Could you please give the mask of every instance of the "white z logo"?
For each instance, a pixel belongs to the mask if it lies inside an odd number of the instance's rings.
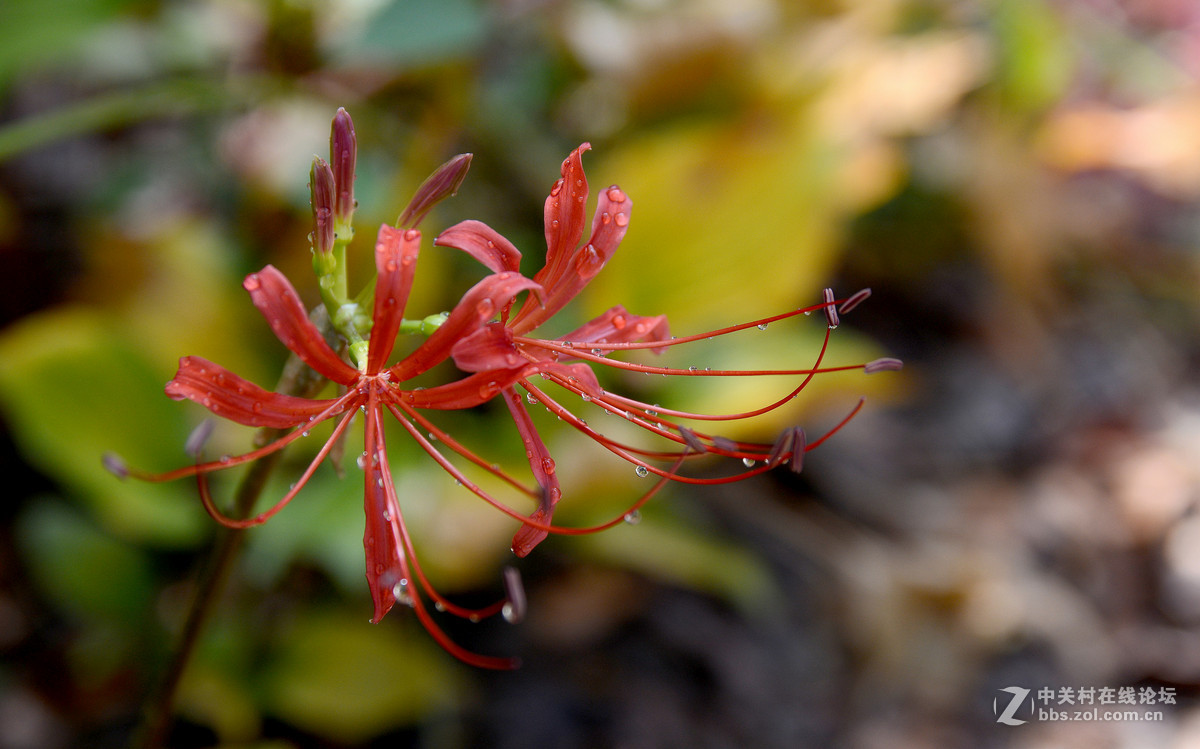
[[[1013,717],[1031,690],[1019,687],[1009,687],[998,690],[1012,694],[1012,698],[1002,712],[998,714],[997,722],[1007,725],[1014,726],[1023,724],[1027,721],[1019,719]],[[997,714],[997,699],[993,699],[993,712]]]

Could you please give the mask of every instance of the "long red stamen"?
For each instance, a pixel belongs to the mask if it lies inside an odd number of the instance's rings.
[[[226,527],[243,529],[259,525],[270,519],[291,501],[307,483],[320,463],[325,459],[342,433],[346,430],[353,417],[353,411],[340,420],[327,440],[300,477],[284,496],[269,509],[251,518],[240,519],[227,516],[216,507],[208,487],[207,472],[197,472],[196,476],[201,500],[205,509],[212,518]]]

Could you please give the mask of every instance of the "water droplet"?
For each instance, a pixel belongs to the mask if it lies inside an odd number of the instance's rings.
[[[543,470],[547,475],[551,475],[555,473],[556,467],[555,461],[551,457],[542,458],[542,466]]]
[[[356,457],[356,464],[360,469],[364,469],[366,466],[366,459],[367,455],[365,452]]]
[[[516,615],[515,610],[511,603],[506,602],[502,605],[501,614],[505,621],[511,624],[518,622],[518,618]]]
[[[748,468],[752,467],[757,463],[753,459],[747,458],[743,458],[742,463]]]
[[[495,303],[489,298],[484,298],[477,303],[476,308],[477,313],[482,317],[487,318],[491,317],[495,311]]]
[[[626,325],[626,318],[622,314],[614,315],[611,321],[614,327],[618,329],[618,330],[623,329]]]
[[[635,472],[637,476],[643,478],[649,475],[649,470],[646,466],[642,465],[637,465],[635,468]]]
[[[626,196],[620,188],[616,186],[613,186],[607,189],[607,196],[609,200],[615,203],[621,203],[626,201]]]
[[[688,369],[690,371],[697,371],[697,367],[695,366],[689,366]]]
[[[623,519],[625,523],[632,525],[636,525],[641,522],[642,517],[639,510],[634,510],[625,514]]]
[[[767,323],[761,323],[756,326],[760,330],[765,330],[769,327]]]
[[[623,213],[617,213],[614,220],[617,226],[623,227],[627,226],[629,219],[627,214]]]
[[[501,387],[494,381],[489,382],[480,386],[478,390],[480,397],[486,399],[484,400],[490,399],[498,393]]]
[[[392,591],[397,603],[407,606],[413,606],[413,601],[409,589],[409,580],[402,578],[393,586]]]
[[[584,402],[589,402],[592,400],[591,396],[586,393],[581,393],[581,397]]]
[[[247,291],[257,291],[261,286],[261,282],[258,274],[251,274],[245,278],[243,285]]]
[[[408,229],[404,234],[404,239],[410,241],[417,239],[420,235],[416,229]]]
[[[539,404],[538,399],[531,393],[526,393],[526,400],[529,405],[535,405]]]

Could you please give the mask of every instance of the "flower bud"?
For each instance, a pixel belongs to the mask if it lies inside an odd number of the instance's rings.
[[[396,226],[404,228],[416,227],[435,204],[455,194],[466,175],[473,155],[467,152],[454,157],[439,167],[424,181],[397,220]]]
[[[334,247],[335,231],[333,212],[335,181],[330,165],[323,158],[315,157],[310,173],[311,202],[313,217],[313,228],[312,241],[314,253],[314,263],[320,276],[332,271],[332,261],[331,253]]]
[[[354,184],[357,150],[357,142],[352,120],[344,108],[339,108],[333,120],[330,141],[330,152],[334,190],[333,214],[336,235],[343,241],[348,241],[353,234],[352,219],[355,207]]]

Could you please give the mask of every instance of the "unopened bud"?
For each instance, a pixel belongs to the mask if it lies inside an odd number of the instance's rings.
[[[339,108],[332,122],[330,145],[330,152],[334,189],[333,215],[338,237],[347,240],[353,235],[352,220],[355,207],[354,186],[357,151],[357,140],[352,120],[344,108]]]
[[[397,220],[396,226],[404,228],[416,227],[435,204],[456,194],[469,169],[472,153],[458,155],[441,165],[424,181]]]
[[[314,262],[319,265],[333,250],[335,238],[333,212],[335,185],[334,176],[329,164],[323,158],[315,157],[310,173],[310,184],[313,225],[312,244],[316,257]]]

